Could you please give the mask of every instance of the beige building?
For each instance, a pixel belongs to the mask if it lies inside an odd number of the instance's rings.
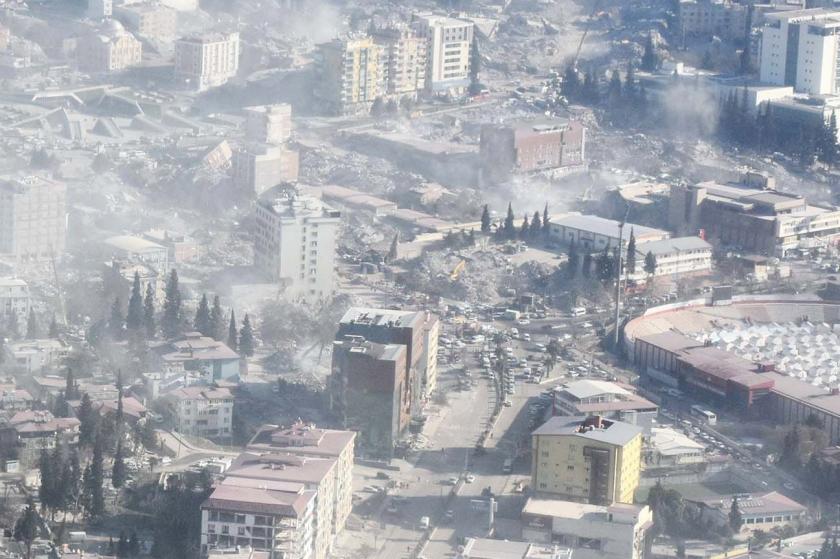
[[[290,104],[274,104],[269,105],[245,107],[244,112],[246,117],[245,128],[246,137],[249,141],[271,144],[282,144],[290,140],[292,129],[292,110]]]
[[[653,513],[647,505],[617,504],[604,506],[541,498],[529,498],[522,511],[522,540],[538,543],[550,543],[571,548],[574,559],[640,559],[644,556],[646,532],[653,526]]]
[[[373,36],[376,42],[382,46],[385,55],[387,76],[385,93],[390,96],[401,97],[408,96],[413,98],[425,87],[426,59],[426,52],[427,42],[426,37],[421,36],[412,29],[404,25],[397,26],[376,30]]]
[[[139,35],[152,38],[163,39],[170,39],[176,36],[177,18],[176,11],[163,5],[155,3],[144,3],[142,4],[132,4],[120,6],[114,9],[114,15],[126,28]]]
[[[210,33],[181,39],[176,42],[175,51],[175,78],[177,83],[195,91],[202,91],[223,85],[238,72],[240,49],[240,43],[239,32],[229,33]]]
[[[77,45],[77,60],[80,69],[87,72],[104,73],[117,72],[140,64],[142,59],[142,43],[130,33],[116,20],[109,19],[98,30],[79,39]]]
[[[456,18],[434,15],[415,16],[414,26],[418,34],[426,38],[426,57],[425,86],[428,93],[437,94],[452,93],[462,93],[470,83],[470,59],[474,30],[473,22]]]
[[[232,419],[234,403],[234,397],[229,389],[204,386],[189,386],[166,394],[163,398],[166,403],[170,414],[177,424],[177,431],[182,434],[219,439],[229,438],[232,434]]]
[[[0,179],[0,254],[9,255],[21,260],[32,260],[47,259],[54,255],[59,255],[64,251],[66,235],[66,187],[63,183],[39,176],[31,176]]]
[[[274,425],[263,425],[246,447],[249,452],[290,452],[297,455],[336,459],[335,477],[333,535],[342,531],[352,510],[352,481],[356,432],[318,428],[314,425],[299,421],[289,427],[282,427]]]
[[[325,559],[331,551],[333,542],[336,499],[335,470],[338,466],[336,458],[322,458],[311,456],[301,456],[291,453],[270,453],[266,454],[242,453],[233,463],[226,473],[226,479],[233,477],[272,482],[287,482],[303,484],[304,490],[315,492],[313,549],[313,559]]]
[[[371,108],[374,101],[385,94],[387,79],[387,56],[382,46],[377,44],[372,37],[337,39],[319,46],[316,60],[319,74],[315,94],[327,107],[328,111],[337,114],[366,114]]]
[[[577,417],[555,416],[532,433],[532,487],[538,495],[552,496],[566,500],[601,505],[609,505],[615,503],[631,503],[639,481],[641,465],[642,428],[628,423],[604,419],[599,416]]]
[[[267,190],[279,184],[289,182],[297,182],[299,170],[299,153],[295,150],[289,149],[283,146],[266,144],[250,144],[234,151],[233,158],[233,177],[235,185],[240,189],[259,196]]]
[[[273,280],[284,286],[284,295],[290,299],[304,299],[308,301],[317,301],[331,297],[335,288],[335,260],[336,238],[341,220],[340,213],[313,197],[295,197],[286,199],[260,200],[256,205],[255,265]]]
[[[15,278],[0,278],[0,323],[5,324],[6,320],[10,315],[14,314],[17,318],[19,325],[23,325],[27,319],[30,307],[30,296],[28,284],[24,280]]]

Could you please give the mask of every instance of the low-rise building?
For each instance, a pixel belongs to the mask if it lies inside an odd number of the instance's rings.
[[[77,58],[80,69],[87,72],[104,73],[111,73],[121,71],[140,64],[142,59],[142,44],[117,21],[109,18],[99,29],[80,38],[77,42]]]
[[[220,553],[220,549],[241,549],[247,546],[251,550],[268,552],[265,557],[281,557],[289,559],[311,559],[313,554],[314,523],[316,495],[314,491],[304,489],[304,484],[233,477],[229,477],[216,486],[211,494],[201,506],[201,540],[202,552],[212,557],[222,557],[230,559],[230,555]]]
[[[127,263],[142,263],[148,265],[162,276],[166,277],[169,267],[169,249],[155,242],[136,236],[121,235],[108,238],[104,241],[105,249],[107,256]]]
[[[454,559],[572,559],[572,550],[568,548],[561,548],[556,545],[538,544],[527,541],[515,541],[480,538],[467,538],[456,554]]]
[[[19,445],[18,454],[22,468],[29,468],[37,464],[41,451],[53,449],[58,441],[63,441],[70,445],[78,444],[78,440],[80,421],[74,417],[70,418],[55,418],[49,411],[41,410],[27,410],[17,412],[9,420],[9,424],[17,431]]]
[[[642,427],[646,430],[650,429],[658,413],[658,406],[652,402],[640,396],[630,389],[612,382],[584,379],[560,386],[554,393],[554,415],[573,416],[584,416],[597,415],[610,419],[614,419]]]
[[[7,343],[6,348],[11,357],[10,364],[31,374],[50,370],[58,367],[69,352],[69,348],[62,341],[53,339],[36,339]]]
[[[234,397],[229,389],[209,386],[191,386],[171,391],[163,397],[167,410],[179,433],[214,439],[229,439],[232,435],[232,420],[234,404]]]
[[[202,335],[196,332],[191,332],[184,335],[181,339],[161,343],[152,348],[161,368],[166,372],[189,371],[198,371],[204,374],[208,383],[224,380],[228,381],[238,379],[240,371],[240,356],[224,343]]]
[[[604,419],[599,416],[579,417],[555,416],[532,433],[532,487],[537,495],[549,496],[587,503],[605,505],[616,503],[631,503],[639,481],[641,465],[642,428],[628,423]]]
[[[680,237],[641,243],[637,243],[635,257],[635,273],[628,274],[628,278],[638,283],[643,283],[652,277],[703,276],[712,272],[712,245],[700,237]],[[645,269],[645,260],[648,254],[653,254],[656,264],[655,270],[651,276]]]
[[[15,278],[0,278],[0,322],[5,323],[13,313],[17,319],[19,325],[23,325],[28,317],[30,306],[30,297],[28,284],[24,280]]]
[[[167,248],[168,252],[168,263],[191,263],[200,259],[203,252],[202,246],[194,239],[184,234],[164,229],[150,229],[143,234],[144,238]]]
[[[536,172],[583,166],[585,159],[585,127],[578,121],[562,119],[538,120],[499,125],[489,124],[481,126],[480,145],[483,178],[492,182],[499,182],[509,179],[512,174]]]
[[[136,4],[124,4],[114,9],[114,16],[131,31],[142,36],[164,40],[173,38],[176,34],[177,12],[169,7],[156,3],[140,3]]]
[[[20,388],[15,388],[14,385],[0,385],[0,409],[8,411],[22,411],[29,410],[32,406],[34,399],[32,395],[27,390]]]
[[[765,494],[737,495],[737,505],[742,517],[741,532],[747,532],[758,530],[768,532],[774,529],[804,521],[808,510],[807,507],[777,492],[773,491]],[[721,523],[727,523],[734,496],[722,499],[712,499],[701,502],[716,513]]]
[[[673,429],[654,427],[647,438],[643,450],[643,464],[647,468],[679,467],[706,463],[705,447],[687,436]]]
[[[527,541],[563,546],[571,549],[575,559],[642,559],[645,555],[645,538],[648,531],[653,525],[653,513],[647,505],[617,504],[606,506],[540,498],[529,498],[522,511],[522,538]]]
[[[266,453],[271,452],[289,452],[302,456],[324,457],[337,459],[335,471],[335,514],[332,533],[337,534],[343,530],[352,508],[352,471],[354,460],[354,450],[357,433],[352,431],[319,428],[314,425],[299,421],[288,427],[282,427],[275,425],[263,425],[247,445],[247,451]]]
[[[229,33],[210,33],[183,38],[176,42],[175,51],[175,79],[177,83],[195,91],[202,91],[223,85],[237,74],[239,65],[240,49],[240,40],[238,31]]]
[[[567,244],[573,241],[580,250],[586,250],[594,252],[603,251],[607,246],[610,250],[617,246],[620,230],[620,222],[591,215],[583,215],[577,212],[573,212],[550,217],[549,224],[549,237],[556,241]],[[633,231],[637,245],[645,242],[663,240],[671,237],[667,231],[626,222],[621,229],[622,243],[622,250],[626,250],[631,230]]]
[[[251,193],[257,196],[277,185],[297,181],[299,169],[299,155],[297,151],[283,146],[263,144],[249,144],[234,151],[233,158],[233,177],[235,185],[246,192]]]

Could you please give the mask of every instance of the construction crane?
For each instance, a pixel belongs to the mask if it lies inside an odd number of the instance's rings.
[[[590,24],[592,20],[598,12],[600,4],[600,0],[596,0],[593,6],[593,9],[585,28],[576,50],[575,55],[572,61],[572,68],[577,71],[579,57],[584,43],[590,28]]]

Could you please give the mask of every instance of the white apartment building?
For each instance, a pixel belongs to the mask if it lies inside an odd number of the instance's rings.
[[[141,63],[142,57],[142,43],[130,33],[116,20],[109,19],[96,31],[80,38],[77,44],[76,58],[80,69],[89,72],[104,73],[117,72]]]
[[[230,389],[196,385],[178,389],[163,396],[170,414],[177,424],[177,431],[187,435],[219,439],[224,438],[229,438],[231,434],[234,399]]]
[[[177,12],[169,7],[155,3],[147,4],[130,4],[117,7],[114,11],[114,16],[122,22],[128,29],[137,34],[147,37],[163,39],[171,39],[176,35],[177,17]]]
[[[604,506],[549,499],[529,498],[522,511],[522,540],[538,543],[551,543],[572,548],[574,559],[641,559],[644,555],[646,533],[653,525],[653,513],[647,505],[619,504]]]
[[[66,187],[63,183],[39,176],[0,179],[0,254],[9,255],[22,260],[32,260],[47,259],[54,255],[59,255],[64,251],[66,230]]]
[[[395,26],[376,30],[373,36],[377,43],[381,45],[384,50],[386,65],[386,76],[385,93],[390,96],[399,97],[408,96],[414,98],[425,86],[427,50],[427,38],[405,25],[395,25]]]
[[[110,18],[113,11],[113,0],[88,0],[86,14],[88,18],[95,19]]]
[[[254,106],[244,108],[246,118],[245,123],[245,131],[247,139],[254,142],[273,144],[283,144],[291,139],[292,123],[291,119],[292,113],[291,104],[274,104],[272,105]]]
[[[838,85],[838,30],[840,26],[840,11],[824,8],[815,8],[802,10],[765,14],[766,23],[762,30],[759,62],[761,83],[793,86],[796,91],[817,95],[836,95],[840,89]]]
[[[230,33],[210,33],[181,39],[176,42],[175,49],[175,76],[176,82],[190,89],[197,91],[202,91],[225,84],[228,80],[237,74],[239,64],[240,48],[239,32]]]
[[[628,279],[644,282],[648,276],[644,269],[646,255],[651,252],[656,260],[656,268],[653,277],[666,276],[701,275],[710,273],[712,269],[712,245],[699,237],[680,237],[636,244],[636,257],[635,273],[629,275]]]
[[[202,553],[206,554],[215,549],[240,549],[247,546],[257,551],[266,551],[270,553],[269,557],[281,557],[285,559],[311,559],[313,555],[313,545],[316,492],[304,489],[303,483],[251,479],[236,477],[226,477],[201,506],[201,539]]]
[[[336,239],[340,222],[340,213],[313,197],[294,197],[285,199],[261,200],[256,205],[255,265],[273,280],[282,284],[285,296],[290,299],[301,299],[313,301],[329,298],[334,291]]]
[[[466,20],[436,15],[423,15],[414,17],[414,25],[419,34],[426,38],[426,51],[427,61],[425,75],[425,84],[427,93],[440,94],[449,92],[462,93],[470,83],[470,62],[471,48],[474,35],[474,23]]]
[[[234,151],[232,168],[234,184],[241,189],[258,196],[267,190],[279,184],[289,182],[297,182],[299,170],[299,153],[295,150],[289,149],[283,146],[264,144],[250,144]]]
[[[23,325],[28,317],[30,306],[30,297],[28,285],[24,280],[13,278],[0,278],[0,323],[4,323],[6,318],[14,313],[18,319],[18,324]]]

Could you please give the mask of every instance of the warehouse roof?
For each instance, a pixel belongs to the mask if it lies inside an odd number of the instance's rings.
[[[585,215],[574,212],[551,218],[549,223],[555,226],[560,226],[589,232],[613,238],[619,238],[619,222],[617,221],[592,215]],[[669,237],[669,233],[663,230],[625,222],[623,230],[623,239],[629,239],[631,228],[634,232],[634,236],[638,239],[651,238],[665,239]]]

